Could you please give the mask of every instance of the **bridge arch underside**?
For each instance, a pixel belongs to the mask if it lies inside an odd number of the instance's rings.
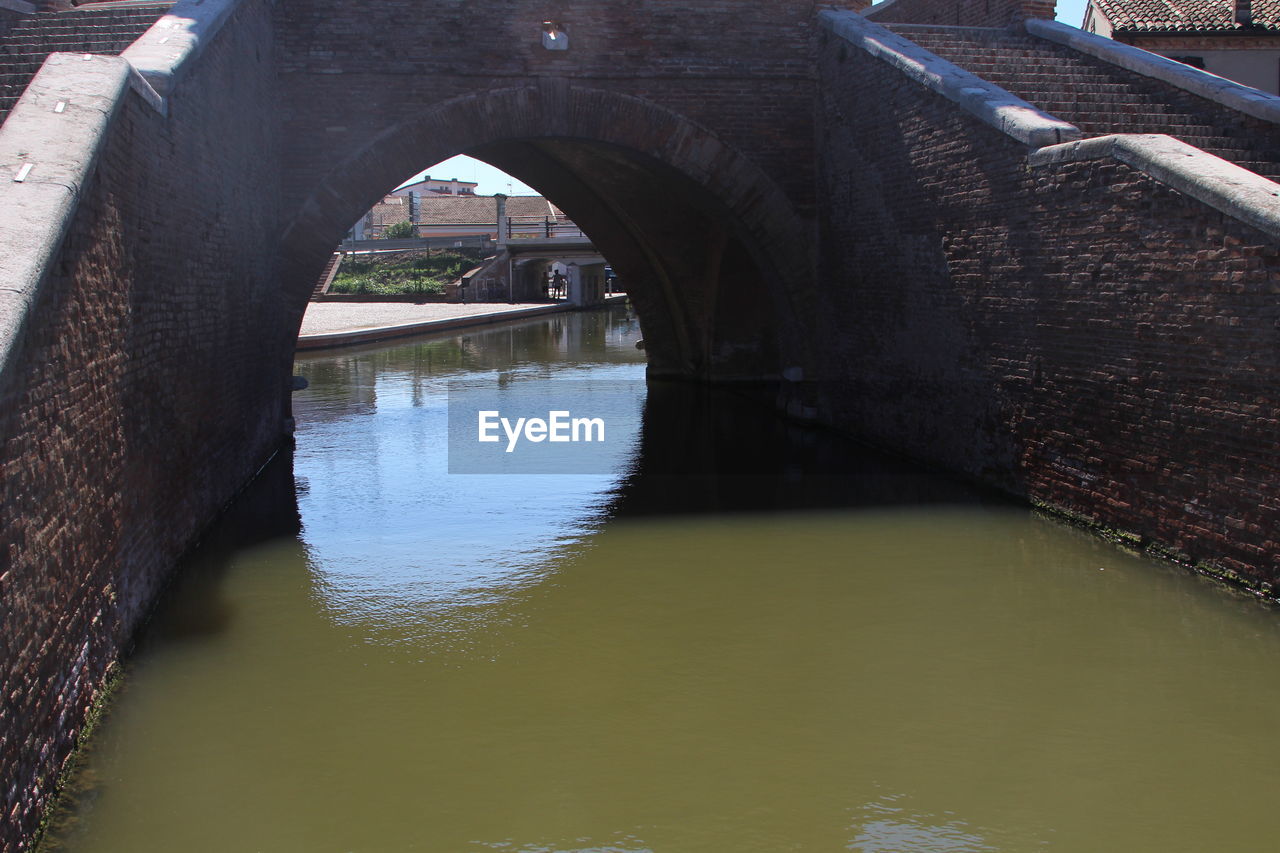
[[[321,177],[285,233],[285,288],[299,319],[318,272],[353,222],[384,194],[413,173],[462,152],[501,168],[553,200],[584,230],[625,281],[644,330],[651,374],[723,381],[774,381],[789,364],[803,363],[801,335],[796,334],[799,303],[812,278],[808,235],[784,194],[757,166],[696,124],[641,99],[593,90],[545,85],[478,94],[454,100],[387,128]]]

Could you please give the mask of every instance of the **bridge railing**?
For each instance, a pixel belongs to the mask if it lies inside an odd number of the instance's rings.
[[[586,235],[576,224],[569,220],[552,217],[507,217],[507,239],[543,239],[570,238],[585,239]]]

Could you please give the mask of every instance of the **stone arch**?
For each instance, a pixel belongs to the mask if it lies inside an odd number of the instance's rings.
[[[773,380],[787,364],[804,363],[795,329],[812,276],[810,233],[788,198],[769,175],[707,128],[645,99],[554,79],[518,87],[478,91],[447,100],[386,128],[316,179],[299,178],[296,182],[313,187],[290,216],[283,237],[286,298],[299,320],[313,281],[328,255],[357,218],[391,188],[420,168],[460,153],[474,154],[521,178],[560,204],[590,235],[638,290],[633,294],[650,347],[651,366],[661,372],[718,379]],[[722,281],[734,286],[733,300],[718,299]]]

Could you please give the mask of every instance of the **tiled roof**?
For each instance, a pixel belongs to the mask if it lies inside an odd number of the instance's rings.
[[[1248,30],[1235,21],[1235,0],[1092,0],[1094,8],[1108,19],[1116,31],[1137,32],[1152,31],[1193,33],[1243,31]],[[1280,30],[1280,0],[1252,0],[1252,15],[1255,25],[1268,30]]]
[[[390,225],[399,222],[408,221],[410,208],[401,197],[388,197],[373,207],[370,212],[370,225],[374,227]]]
[[[496,203],[493,197],[475,196],[423,196],[419,198],[418,223],[424,225],[496,225]],[[506,200],[506,216],[519,219],[546,218],[564,219],[564,213],[545,198],[538,196],[512,196]]]

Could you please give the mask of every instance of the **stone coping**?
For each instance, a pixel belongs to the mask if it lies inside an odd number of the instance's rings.
[[[37,8],[34,4],[20,0],[0,0],[0,9],[4,9],[25,15],[29,15],[36,12]]]
[[[1148,51],[1053,21],[1030,19],[1025,22],[1026,30],[1030,35],[1060,44],[1144,76],[1153,78],[1260,119],[1280,124],[1280,98]]]
[[[952,101],[987,124],[1030,147],[1037,148],[1078,139],[1082,134],[1077,127],[1042,111],[998,86],[990,83],[854,12],[828,10],[820,13],[820,22],[824,28],[899,70],[910,78]]]
[[[161,95],[168,95],[237,7],[241,0],[181,0],[126,49],[121,55],[133,65],[147,82]]]
[[[19,351],[26,319],[48,270],[53,266],[74,219],[82,193],[93,172],[110,128],[135,75],[129,63],[120,57],[57,53],[48,57],[0,128],[0,376],[11,370]]]
[[[240,0],[182,0],[121,56],[53,52],[45,61],[0,127],[0,377],[8,374],[19,352],[28,314],[74,220],[82,194],[128,92],[135,92],[152,108],[165,115],[168,107],[161,93],[170,91],[174,82],[220,28]]]
[[[1102,159],[1112,159],[1125,163],[1157,180],[1226,214],[1259,229],[1274,239],[1280,240],[1280,185],[1244,168],[1167,135],[1117,134],[1046,147],[1030,154],[1029,163],[1034,166]]]
[[[579,310],[585,310],[625,303],[627,298],[624,293],[605,298],[601,305],[579,306],[564,302],[554,304],[524,307],[407,323],[330,332],[313,333],[299,336],[296,350],[300,352],[362,344],[421,334],[446,331],[527,319]]]

